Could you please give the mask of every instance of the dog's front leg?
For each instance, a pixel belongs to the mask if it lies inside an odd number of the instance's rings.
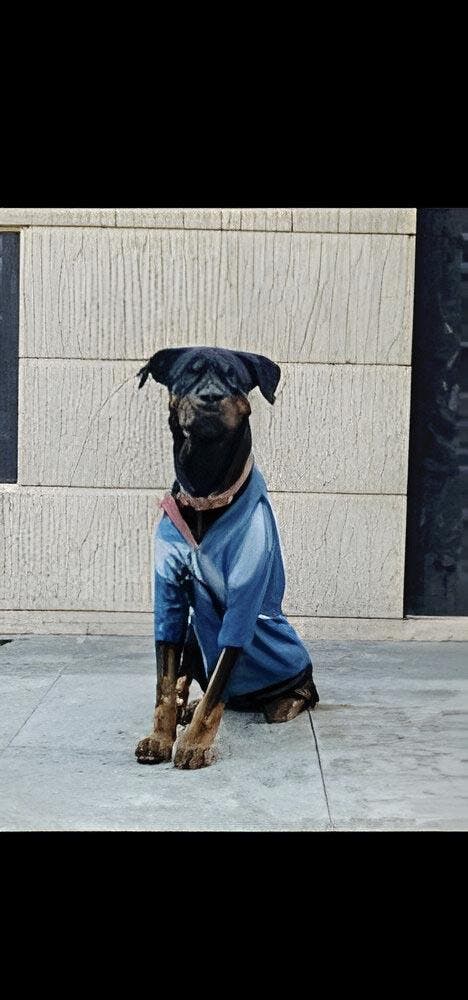
[[[196,708],[191,722],[178,739],[176,745],[174,763],[178,769],[197,769],[208,766],[216,760],[216,754],[213,748],[213,744],[219,728],[225,705],[222,699],[223,693],[232,670],[241,652],[240,647],[226,647],[221,653],[205,694]]]
[[[145,764],[156,764],[171,761],[172,749],[176,736],[177,706],[177,680],[180,661],[184,643],[177,644],[161,641],[156,641],[157,688],[156,693],[156,703],[154,715],[154,729],[153,733],[139,742],[135,751],[138,762]]]

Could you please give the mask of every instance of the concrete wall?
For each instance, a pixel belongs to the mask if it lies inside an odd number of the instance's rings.
[[[134,375],[143,361],[162,346],[208,344],[266,353],[282,366],[282,376],[273,408],[255,390],[251,395],[254,454],[268,484],[282,533],[287,579],[284,609],[304,635],[364,634],[360,626],[402,619],[411,362],[415,209],[264,209],[260,210],[104,209],[0,209],[0,227],[21,229],[19,444],[18,485],[0,485],[0,631],[151,632],[151,547],[158,500],[174,481],[167,390],[151,382],[139,393]]]

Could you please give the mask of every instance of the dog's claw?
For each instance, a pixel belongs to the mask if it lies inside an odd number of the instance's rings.
[[[135,750],[135,754],[139,763],[144,764],[153,764],[166,763],[170,761],[172,756],[172,743],[163,740],[159,737],[155,735],[150,736],[142,739],[138,744]]]

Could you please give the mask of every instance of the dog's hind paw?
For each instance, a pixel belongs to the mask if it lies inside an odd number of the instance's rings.
[[[175,749],[174,766],[179,769],[200,769],[211,765],[217,760],[219,755],[213,747],[189,746],[182,746]]]
[[[312,710],[319,701],[319,696],[314,683],[311,679],[302,687],[295,689],[292,696],[284,695],[263,705],[263,709],[266,720],[270,723],[279,723],[293,720],[302,712],[306,710]]]
[[[139,763],[144,764],[154,764],[171,762],[173,742],[165,740],[156,734],[154,734],[140,740],[135,750],[135,754]]]

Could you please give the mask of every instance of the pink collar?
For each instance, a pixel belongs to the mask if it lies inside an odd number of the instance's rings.
[[[235,483],[222,493],[215,493],[211,494],[207,497],[194,497],[187,493],[182,491],[177,494],[177,502],[182,506],[189,506],[197,510],[208,510],[229,505],[232,501],[233,497],[243,484],[247,478],[254,464],[254,457],[252,451],[246,461],[243,471]]]
[[[163,508],[181,533],[193,548],[197,549],[198,545],[187,523],[184,519],[181,513],[175,498],[171,493],[167,493],[159,503],[159,507]],[[212,499],[222,502],[212,502],[205,507],[195,507],[195,509],[210,509],[231,503],[234,495],[246,479],[254,463],[254,455],[251,453],[240,477],[228,490],[221,494],[216,495],[211,495],[207,498],[189,498],[192,500],[201,501],[199,500],[208,501]],[[181,495],[177,493],[177,500]],[[184,498],[189,494],[183,494]]]
[[[180,532],[194,549],[198,548],[198,544],[195,539],[187,523],[182,516],[175,499],[176,498],[169,493],[168,492],[159,503],[159,507],[163,508]]]

